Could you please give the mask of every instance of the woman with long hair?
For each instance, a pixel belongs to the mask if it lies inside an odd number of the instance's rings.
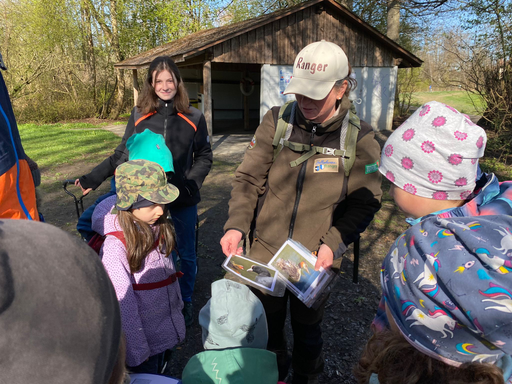
[[[180,195],[168,208],[174,224],[177,236],[177,247],[184,276],[179,280],[185,306],[184,313],[188,326],[193,322],[192,297],[196,272],[195,227],[197,216],[197,205],[200,200],[200,188],[211,167],[212,161],[212,153],[205,119],[202,113],[190,105],[186,90],[178,68],[169,56],[161,56],[152,61],[140,95],[132,112],[121,143],[112,155],[97,166],[88,174],[77,179],[75,184],[81,187],[84,194],[97,187],[107,178],[113,175],[116,167],[128,160],[127,142],[130,137],[147,129],[162,135],[173,156],[174,175],[168,180],[179,189]]]

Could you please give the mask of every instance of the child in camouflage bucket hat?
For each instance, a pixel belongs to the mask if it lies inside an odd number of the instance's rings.
[[[134,160],[121,164],[116,170],[116,195],[103,200],[95,209],[92,219],[93,230],[106,237],[100,252],[103,264],[114,286],[121,309],[122,328],[126,336],[126,363],[131,372],[160,374],[165,365],[164,353],[183,341],[185,336],[185,324],[182,312],[183,304],[177,278],[181,276],[176,270],[170,254],[175,246],[175,234],[174,229],[166,214],[166,205],[175,200],[179,193],[175,186],[167,183],[167,178],[164,170],[159,164],[145,160]]]
[[[167,183],[167,178],[164,169],[156,163],[145,160],[134,160],[121,164],[116,170],[116,189],[117,199],[116,206],[117,210],[125,211],[131,209],[139,210],[143,207],[147,207],[153,205],[169,204],[177,198],[179,194],[178,189],[173,185]],[[134,211],[134,215],[138,218],[138,211]]]

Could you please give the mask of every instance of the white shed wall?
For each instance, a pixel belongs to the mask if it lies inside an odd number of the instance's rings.
[[[352,91],[352,97],[354,101],[358,115],[361,119],[372,125],[375,130],[391,130],[392,124],[397,75],[397,66],[393,67],[385,67],[377,68],[371,67],[357,68],[353,68],[358,84],[357,88]],[[292,74],[292,66],[285,66],[264,64],[261,70],[260,107],[260,121],[268,110],[274,106],[283,104],[289,100],[294,100],[294,95],[283,95],[282,93]]]

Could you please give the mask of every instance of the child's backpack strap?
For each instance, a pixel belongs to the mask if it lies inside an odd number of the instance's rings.
[[[137,291],[146,290],[152,290],[165,287],[166,286],[170,285],[176,282],[178,278],[180,278],[185,275],[180,271],[177,272],[172,274],[166,279],[161,281],[150,283],[133,283],[132,286],[133,290]]]
[[[106,236],[110,235],[115,237],[119,239],[124,245],[126,248],[126,242],[123,231],[114,231],[108,233],[104,235],[100,235],[99,233],[95,233],[91,239],[89,240],[88,245],[98,254],[99,254],[102,246],[106,238]]]
[[[297,103],[293,100],[286,103],[281,107],[279,111],[278,118],[276,126],[276,130],[272,144],[274,149],[273,163],[282,149],[284,141],[290,137],[293,126],[295,111]]]

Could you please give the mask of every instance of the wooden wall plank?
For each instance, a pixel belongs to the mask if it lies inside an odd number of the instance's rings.
[[[232,57],[231,42],[231,40],[228,40],[222,43],[222,49],[223,53],[221,57],[216,58],[216,60],[223,62],[227,62],[231,61]]]
[[[251,63],[255,63],[257,60],[257,52],[258,46],[257,48],[256,34],[256,30],[252,30],[247,33],[247,61],[245,62]]]
[[[287,34],[288,18],[286,17],[279,20],[279,24],[278,53],[278,58],[277,56],[278,63],[285,63],[286,61],[287,50],[289,50],[289,37]]]
[[[305,46],[309,44],[309,40],[311,32],[310,27],[311,25],[310,20],[310,16],[311,10],[312,9],[308,8],[303,11],[303,22],[302,26],[303,26],[302,32],[303,46]]]
[[[360,66],[360,62],[357,49],[357,35],[355,34],[353,29],[349,28],[349,37],[350,49],[351,55],[353,59],[352,61],[355,63],[354,66]]]
[[[221,57],[223,53],[223,44],[218,44],[213,47],[213,49],[214,59],[218,57]]]
[[[326,26],[327,14],[325,11],[318,15],[319,22],[317,30],[317,38],[315,41],[325,40],[329,40],[326,33]]]
[[[347,52],[346,43],[346,38],[344,28],[344,22],[337,17],[336,18],[337,26],[336,35],[337,41],[338,41],[341,48],[346,52]]]
[[[276,21],[272,23],[273,33],[274,39],[273,37],[272,48],[272,64],[279,64],[279,52],[278,54],[279,48],[279,40],[281,33],[280,35],[279,25],[279,21]]]
[[[247,63],[248,51],[247,37],[247,33],[246,33],[239,35],[239,45],[240,43],[239,50],[239,61],[237,62],[243,63]]]
[[[294,13],[288,17],[288,26],[289,34],[290,48],[287,55],[286,63],[290,65],[294,62],[296,54],[302,49],[302,46],[298,44],[297,40],[297,35],[299,32],[297,25],[296,14]]]
[[[304,20],[304,15],[303,11],[299,11],[296,15],[296,45],[299,47],[303,47],[307,44],[304,44],[303,36]]]
[[[254,50],[254,54],[255,60],[252,62],[256,62],[260,64],[266,63],[265,62],[265,44],[266,46],[265,40],[264,27],[258,27],[255,34],[256,38],[256,47],[252,48]]]
[[[367,43],[368,43],[366,55],[366,66],[371,67],[373,66],[373,58],[374,44],[372,40],[368,38]]]
[[[356,39],[358,48],[357,49],[357,56],[359,64],[359,66],[363,66],[364,58],[366,52],[365,47],[365,40],[363,35],[359,34],[358,33]]]
[[[240,41],[238,36],[237,36],[231,39],[231,48],[232,52],[231,59],[230,61],[234,63],[240,63]]]
[[[328,12],[328,20],[327,27],[328,25],[327,32],[327,40],[330,41],[335,41],[339,46],[339,41],[337,37],[337,31],[336,20],[334,16],[331,12]]]
[[[272,28],[272,24],[266,24],[264,28],[265,41],[264,48],[264,63],[272,64],[272,49],[273,39]]]

